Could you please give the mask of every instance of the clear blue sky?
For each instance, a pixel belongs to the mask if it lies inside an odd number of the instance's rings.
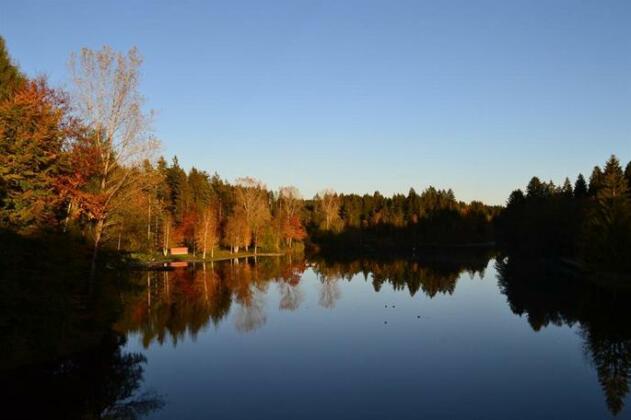
[[[413,185],[418,191],[429,185],[452,187],[460,199],[503,203],[511,190],[525,185],[532,174],[558,182],[581,171],[588,174],[593,166],[615,152],[625,164],[631,157],[631,1],[532,1],[297,1],[36,1],[5,1],[0,8],[0,34],[6,38],[12,56],[28,74],[46,73],[55,85],[67,83],[66,61],[71,51],[108,44],[121,51],[137,45],[145,58],[142,89],[149,107],[158,112],[154,130],[163,143],[165,156],[177,155],[185,168],[194,165],[229,179],[249,175],[262,179],[271,188],[293,183],[308,197],[326,186],[345,192],[405,192]]]

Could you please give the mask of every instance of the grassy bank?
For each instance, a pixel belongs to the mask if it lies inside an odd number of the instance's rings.
[[[134,253],[130,255],[136,265],[147,267],[160,266],[165,263],[176,262],[207,263],[235,259],[261,257],[275,257],[287,255],[291,251],[271,252],[244,252],[232,253],[226,250],[216,250],[211,258],[209,252],[204,260],[201,254],[175,255],[152,254]]]

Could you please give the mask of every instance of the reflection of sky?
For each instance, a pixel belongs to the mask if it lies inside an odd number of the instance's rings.
[[[265,318],[264,325],[249,332],[239,332],[237,325],[240,308],[233,306],[228,317],[216,327],[211,324],[194,339],[186,338],[174,348],[170,343],[161,346],[155,342],[145,351],[138,337],[131,335],[127,349],[148,355],[144,385],[166,395],[167,406],[155,415],[160,418],[183,417],[257,418],[276,416],[319,418],[326,416],[349,418],[469,418],[472,413],[481,414],[481,418],[536,418],[542,414],[554,413],[560,418],[603,418],[607,411],[593,368],[586,364],[575,328],[549,326],[535,333],[524,319],[513,314],[498,289],[492,260],[483,278],[461,274],[453,295],[438,294],[432,300],[420,291],[412,298],[407,290],[395,290],[386,282],[376,294],[369,278],[366,282],[361,275],[335,281],[339,296],[333,307],[324,308],[320,303],[323,284],[312,270],[306,271],[299,285],[304,300],[295,311],[280,310],[280,288],[272,286],[260,298]]]

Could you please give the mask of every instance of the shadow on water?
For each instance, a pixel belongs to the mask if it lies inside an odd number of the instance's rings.
[[[90,419],[94,418],[127,419],[139,418],[162,407],[163,402],[160,396],[151,392],[138,393],[142,384],[145,358],[142,354],[122,352],[122,348],[127,340],[123,336],[112,333],[103,337],[97,346],[50,361],[30,365],[0,373],[3,395],[7,402],[3,407],[14,414],[13,418],[45,418]]]
[[[89,268],[82,257],[85,247],[81,243],[53,237],[31,240],[0,231],[0,240],[5,246],[0,248],[0,383],[4,411],[12,413],[11,418],[135,418],[162,407],[161,397],[152,393],[138,394],[143,378],[145,356],[123,352],[126,340],[124,336],[113,332],[112,325],[121,312],[119,294],[128,289],[130,272],[118,270],[107,270],[100,274],[99,287],[90,295],[86,278]]]
[[[631,292],[600,285],[591,278],[584,277],[563,269],[558,266],[526,259],[503,257],[496,261],[500,291],[506,296],[511,310],[520,316],[525,315],[533,330],[538,331],[550,325],[578,325],[583,342],[585,355],[595,369],[610,412],[615,415],[623,410],[624,400],[628,393],[631,376],[631,312]]]

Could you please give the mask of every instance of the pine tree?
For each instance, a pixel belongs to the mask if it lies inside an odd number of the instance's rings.
[[[599,166],[595,166],[590,177],[588,191],[589,195],[594,196],[596,195],[602,183],[603,173]]]
[[[599,183],[596,195],[596,202],[587,223],[587,236],[585,245],[586,253],[585,258],[598,265],[611,267],[628,264],[627,257],[631,247],[631,200],[626,180],[618,159],[613,154],[607,162]]]
[[[622,168],[618,159],[613,154],[606,164],[603,174],[601,190],[599,192],[597,196],[599,200],[604,199],[616,199],[622,196],[623,200],[627,200],[626,194],[628,191],[627,183]]]
[[[546,188],[539,178],[535,176],[529,182],[526,189],[528,198],[539,198],[544,197]]]
[[[574,188],[574,194],[575,198],[582,198],[588,195],[587,185],[585,179],[582,174],[579,174],[576,181]]]
[[[572,198],[574,193],[573,190],[572,185],[569,179],[570,178],[565,177],[564,183],[562,187],[562,192],[565,197]]]

